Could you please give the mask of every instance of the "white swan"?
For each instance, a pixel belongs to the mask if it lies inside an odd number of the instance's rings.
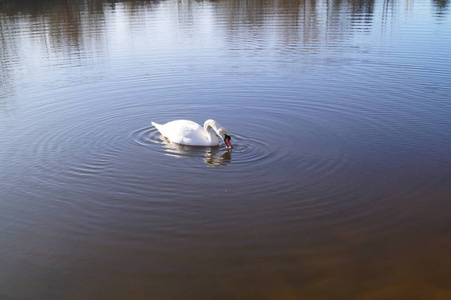
[[[172,142],[184,145],[199,146],[216,146],[220,143],[214,133],[215,132],[223,140],[228,148],[232,148],[231,138],[228,132],[217,121],[210,119],[205,122],[203,127],[193,121],[185,120],[175,120],[162,125],[154,122],[150,122],[155,126],[160,133]]]

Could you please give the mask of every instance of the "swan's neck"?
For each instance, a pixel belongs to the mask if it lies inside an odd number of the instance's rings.
[[[217,139],[215,135],[215,131],[214,130],[211,126],[206,126],[208,127],[204,127],[204,128],[206,135],[210,142],[211,142]]]
[[[217,143],[217,139],[215,135],[215,133],[223,139],[224,138],[222,133],[223,129],[216,121],[210,119],[210,120],[205,121],[204,125],[204,129],[206,132],[207,137],[212,141],[216,143]]]
[[[222,138],[224,134],[228,134],[226,130],[217,122],[214,120],[210,119],[204,122],[204,129],[206,130],[213,129],[216,134]]]

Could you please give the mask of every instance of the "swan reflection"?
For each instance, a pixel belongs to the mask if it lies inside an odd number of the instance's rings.
[[[206,164],[210,167],[215,167],[224,166],[231,162],[231,151],[217,146],[208,147],[192,146],[188,146],[170,142],[169,140],[162,136],[161,137],[162,145],[166,153],[166,155],[182,159],[186,159],[197,158],[202,157],[205,164]]]
[[[213,167],[224,166],[231,162],[231,151],[229,150],[225,150],[223,151],[214,151],[216,152],[208,151],[206,153],[206,157],[203,161],[211,167]]]

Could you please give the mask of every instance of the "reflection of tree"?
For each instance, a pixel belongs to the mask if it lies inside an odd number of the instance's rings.
[[[438,15],[443,16],[446,12],[448,10],[449,0],[434,0],[432,1],[435,6],[437,10]]]
[[[105,36],[104,36],[106,24],[105,16],[107,12],[114,12],[116,6],[120,5],[124,7],[123,11],[127,13],[132,17],[134,13],[139,12],[143,8],[151,8],[158,5],[160,1],[147,1],[125,0],[120,1],[110,0],[92,0],[88,1],[82,0],[22,0],[18,1],[10,0],[0,1],[0,16],[2,22],[7,24],[11,27],[20,23],[21,26],[27,25],[28,32],[36,38],[41,37],[40,43],[45,44],[50,52],[69,54],[72,57],[74,53],[81,53],[87,45],[86,41],[92,41],[101,43]],[[92,51],[92,47],[88,50]]]
[[[50,0],[44,1],[22,0],[20,1],[2,1],[0,5],[0,11],[3,17],[2,18],[10,23],[20,24],[27,27],[28,32],[34,37],[41,37],[40,43],[45,43],[52,51],[61,52],[67,51],[72,52],[79,52],[83,44],[83,26],[93,26],[94,28],[100,24],[99,19],[102,15],[102,11],[97,10],[95,4],[100,1],[90,1],[88,6],[94,10],[87,10],[88,14],[85,16],[81,14],[84,6],[84,1],[64,1]]]
[[[8,41],[6,30],[6,23],[4,19],[0,17],[0,111],[6,111],[10,105],[9,101],[6,100],[11,92],[13,88],[11,83],[13,74],[10,65],[12,54],[10,45]]]
[[[352,13],[351,16],[351,21],[352,23],[357,25],[358,26],[362,26],[362,28],[367,28],[367,25],[371,25],[374,12],[374,0],[350,0]]]
[[[317,54],[330,48],[324,46],[335,45],[352,37],[352,31],[369,31],[373,25],[375,0],[222,0],[216,1],[178,0],[154,1],[120,0],[0,0],[0,49],[2,73],[0,80],[6,82],[8,75],[8,63],[21,60],[19,48],[24,46],[19,41],[26,33],[33,38],[26,43],[32,43],[52,56],[62,56],[66,60],[81,60],[87,55],[101,57],[107,49],[109,34],[114,21],[109,17],[119,11],[131,25],[128,30],[148,30],[141,22],[153,14],[165,2],[170,2],[169,8],[172,14],[165,17],[174,17],[178,30],[187,31],[194,36],[199,33],[193,24],[198,24],[199,14],[208,15],[226,32],[222,37],[225,43],[248,50],[248,55],[254,55],[261,51],[269,50],[285,54]],[[387,21],[387,17],[394,8],[393,1],[383,0],[382,27]],[[449,0],[433,0],[436,7],[442,13],[447,9]],[[170,33],[166,25],[164,34]],[[198,26],[208,26],[203,23]],[[21,31],[23,36],[17,36]]]
[[[225,20],[229,27],[229,39],[236,45],[240,45],[244,48],[251,47],[256,50],[277,47],[276,50],[288,53],[292,52],[315,53],[325,47],[315,47],[322,44],[333,44],[349,37],[350,30],[368,31],[372,27],[375,0],[268,0],[264,1],[256,0],[232,0],[216,2],[215,8],[220,11],[219,16],[226,16]],[[255,41],[252,46],[250,41]],[[268,40],[269,35],[272,40]]]
[[[214,11],[218,11],[222,19],[229,27],[229,34],[232,39],[238,38],[246,47],[246,40],[264,41],[263,36],[269,30],[273,30],[279,45],[310,45],[312,41],[318,42],[323,41],[332,42],[336,39],[341,39],[344,32],[349,32],[347,27],[351,26],[360,29],[364,29],[371,25],[374,9],[374,0],[260,0],[229,0],[211,2]],[[105,10],[114,11],[118,5],[124,7],[123,11],[137,18],[142,9],[148,13],[150,8],[157,6],[161,3],[157,1],[109,0],[93,0],[89,1],[79,0],[30,0],[12,1],[5,0],[0,2],[0,12],[3,17],[10,16],[9,22],[25,17],[29,19],[30,31],[45,34],[46,43],[54,50],[81,53],[85,44],[85,39],[96,39],[101,41],[105,25]],[[194,0],[179,0],[174,2],[175,6],[178,11],[179,22],[188,23],[196,19],[193,12]],[[310,47],[305,47],[304,51],[315,51]],[[434,0],[438,3],[449,0]],[[262,47],[268,46],[261,43]]]

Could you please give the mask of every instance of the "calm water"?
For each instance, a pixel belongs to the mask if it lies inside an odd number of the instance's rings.
[[[29,1],[0,1],[0,298],[14,299],[272,298],[450,298],[451,292],[451,21],[449,0],[340,1],[313,0],[127,1]],[[166,142],[151,124],[186,118],[202,124],[209,117],[218,120],[231,134],[235,146],[230,152],[223,147],[183,147]]]

